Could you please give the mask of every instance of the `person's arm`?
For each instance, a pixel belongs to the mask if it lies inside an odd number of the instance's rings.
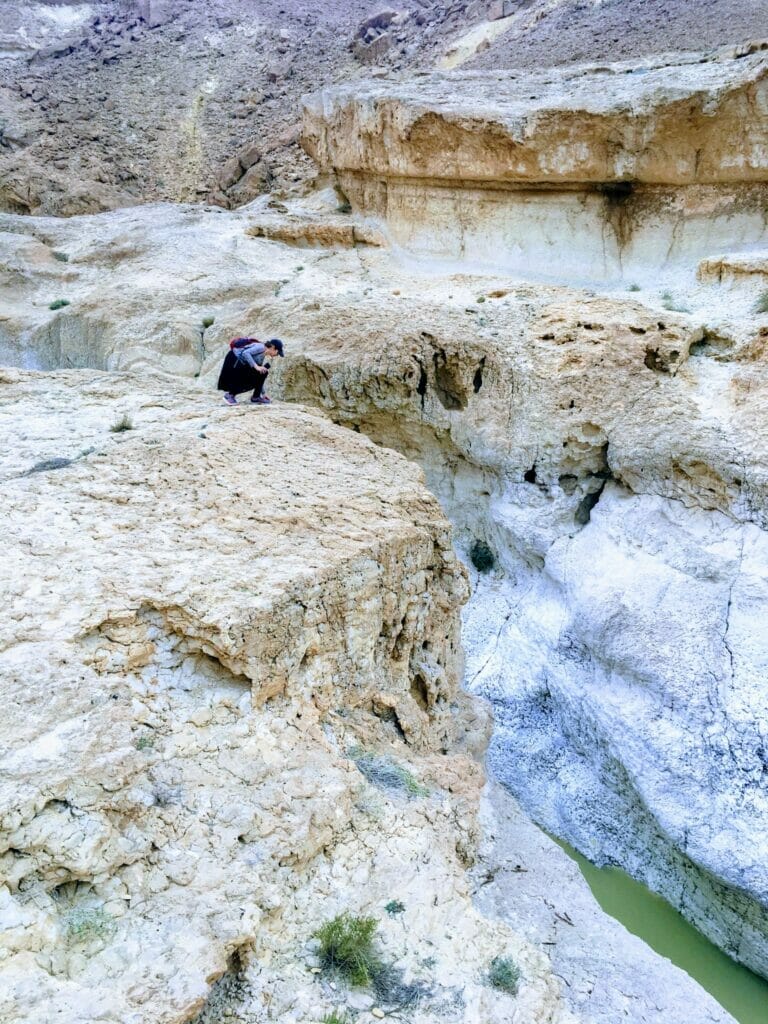
[[[262,372],[266,372],[255,360],[254,356],[262,355],[265,351],[265,346],[260,343],[255,343],[246,348],[242,349],[240,354],[243,361],[252,368]]]

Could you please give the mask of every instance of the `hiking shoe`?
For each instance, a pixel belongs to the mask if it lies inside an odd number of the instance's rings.
[[[229,405],[234,405],[238,404],[235,395],[228,393],[224,393],[224,401]]]
[[[257,404],[262,405],[271,404],[271,399],[263,395],[257,398],[251,398],[251,404]]]

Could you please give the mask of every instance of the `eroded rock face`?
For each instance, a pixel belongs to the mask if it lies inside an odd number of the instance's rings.
[[[318,415],[297,409],[215,409],[203,393],[134,376],[70,372],[51,377],[13,372],[3,377],[4,573],[2,832],[0,1015],[9,1020],[187,1021],[204,1005],[214,979],[228,972],[214,998],[245,1000],[245,1019],[302,1021],[328,1013],[340,997],[312,974],[312,930],[344,909],[383,917],[386,949],[430,990],[417,1020],[496,1020],[567,1021],[545,958],[501,925],[482,919],[470,906],[463,864],[472,859],[480,772],[476,762],[454,750],[457,731],[474,750],[483,744],[486,723],[469,713],[458,691],[458,610],[467,586],[451,547],[448,526],[414,466]],[[349,754],[356,743],[402,769],[413,784],[397,793],[372,787]],[[486,964],[500,949],[519,960],[526,979],[516,1002],[481,983]],[[414,944],[403,960],[402,925],[382,912],[391,898],[403,902]]]
[[[745,245],[766,242],[763,208],[766,195],[766,57],[759,53],[736,60],[569,68],[528,74],[465,72],[326,89],[305,101],[304,144],[323,169],[337,173],[340,185],[356,208],[384,221],[394,242],[413,255],[558,280],[601,281],[653,274],[660,265],[681,265],[739,240]]]
[[[322,406],[333,418],[420,462],[455,527],[458,546],[467,556],[478,541],[491,553],[465,621],[469,684],[494,699],[501,725],[493,750],[494,765],[533,815],[598,860],[619,861],[676,901],[712,938],[759,970],[764,962],[763,879],[742,836],[762,842],[764,820],[754,768],[761,710],[762,640],[750,611],[737,620],[729,614],[728,591],[761,594],[763,571],[738,556],[742,537],[762,538],[765,521],[764,321],[739,299],[710,320],[724,285],[699,283],[693,315],[666,309],[658,291],[595,293],[525,284],[502,277],[441,276],[398,265],[382,247],[296,249],[330,239],[322,230],[340,224],[335,198],[330,219],[318,209],[285,218],[285,245],[254,237],[265,224],[280,232],[279,216],[261,209],[233,213],[159,207],[67,222],[3,219],[36,330],[25,335],[20,291],[5,291],[4,324],[15,357],[55,359],[40,339],[70,323],[66,353],[72,359],[95,323],[110,325],[90,351],[111,366],[180,366],[164,354],[164,337],[177,341],[173,324],[185,323],[205,340],[191,368],[212,388],[228,339],[240,333],[283,337],[288,358],[273,371],[272,393]],[[53,312],[41,300],[66,280],[73,305]],[[692,839],[690,810],[707,807],[706,822]],[[40,457],[70,457],[56,445]],[[215,314],[215,324],[202,331],[203,314]],[[669,600],[653,581],[670,583]]]
[[[365,326],[369,356],[347,320],[339,343],[324,335],[284,372],[286,395],[306,400],[312,393],[343,422],[357,422],[366,432],[422,461],[468,552],[478,538],[492,551],[497,571],[479,579],[465,627],[468,685],[494,700],[498,724],[491,757],[496,772],[541,820],[597,861],[622,863],[668,897],[722,947],[760,972],[765,970],[768,897],[758,851],[768,839],[763,773],[763,676],[768,664],[760,611],[768,597],[765,469],[768,454],[761,363],[722,362],[679,317],[652,318],[600,300],[553,306],[533,316],[510,304],[506,341],[467,339],[434,309],[433,335],[403,332],[401,344],[388,349],[386,371],[378,354],[388,327],[369,308]],[[485,314],[497,329],[506,320],[501,310]]]

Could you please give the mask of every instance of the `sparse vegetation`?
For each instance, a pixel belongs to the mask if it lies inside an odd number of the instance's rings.
[[[641,291],[641,287],[637,284],[633,283],[628,286],[628,291],[633,292],[637,292]]]
[[[69,257],[67,253],[60,251],[55,251],[55,249],[52,253],[54,259],[61,262],[69,262]]]
[[[479,303],[483,303],[486,301],[486,297],[483,295],[481,295],[476,298],[476,302]]]
[[[144,733],[135,740],[135,747],[138,751],[142,751],[152,749],[154,746],[155,738],[153,734],[149,733]]]
[[[384,967],[374,944],[375,934],[378,926],[374,917],[356,917],[346,912],[323,924],[313,935],[320,941],[320,964],[324,971],[341,975],[349,984],[359,987],[369,986]]]
[[[429,790],[419,782],[411,772],[396,762],[389,756],[365,750],[359,747],[354,747],[350,750],[349,755],[367,780],[377,787],[388,790],[404,792],[410,797],[420,797],[429,795]]]
[[[105,940],[113,933],[115,925],[113,919],[100,907],[75,907],[64,914],[62,920],[64,935],[68,943],[75,945],[87,944],[97,940]]]
[[[215,318],[211,316],[207,316],[202,319],[202,325],[204,329],[207,329],[213,325],[215,321]]]
[[[400,900],[390,900],[385,906],[385,910],[390,917],[394,917],[402,914],[405,910],[405,906]]]
[[[759,314],[768,313],[768,290],[764,290],[759,296],[754,305],[754,312]]]
[[[664,309],[671,311],[683,312],[687,313],[690,312],[689,307],[676,303],[670,291],[665,291],[661,293],[662,305]]]
[[[429,987],[422,982],[407,983],[403,979],[403,971],[382,959],[375,942],[378,924],[373,917],[356,917],[345,912],[330,920],[314,933],[320,944],[319,958],[322,970],[342,978],[349,984],[356,987],[370,987],[381,1004],[399,1008],[412,1007],[430,993]]]
[[[127,414],[123,414],[110,428],[110,431],[114,433],[118,433],[134,429],[132,420]]]
[[[54,311],[65,307],[71,304],[69,300],[63,299],[57,299],[49,304],[49,309]]]
[[[493,987],[514,996],[517,992],[520,980],[520,970],[511,958],[504,957],[495,957],[490,964],[487,977],[488,983]]]
[[[496,560],[493,552],[486,542],[478,539],[474,541],[470,549],[469,554],[470,560],[477,571],[485,574],[495,568]]]
[[[350,1019],[346,1012],[332,1011],[331,1013],[323,1016],[321,1024],[351,1024]]]

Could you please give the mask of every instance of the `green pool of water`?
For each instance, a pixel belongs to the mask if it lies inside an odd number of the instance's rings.
[[[730,959],[693,927],[668,903],[618,868],[598,868],[567,844],[557,840],[562,849],[578,864],[593,894],[604,911],[619,921],[631,932],[643,940],[653,949],[684,970],[718,1001],[741,1024],[768,1024],[768,982]]]

